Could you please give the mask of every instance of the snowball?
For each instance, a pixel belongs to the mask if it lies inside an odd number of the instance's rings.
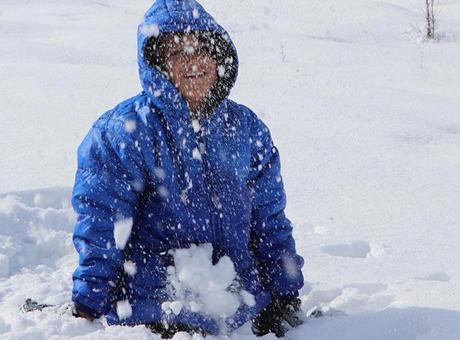
[[[199,132],[201,128],[200,124],[198,120],[194,119],[193,121],[192,119],[192,125],[195,133],[198,133]]]
[[[181,311],[183,306],[181,302],[179,301],[175,301],[170,304],[170,308],[175,315],[179,315]]]
[[[122,301],[118,301],[116,307],[117,314],[120,320],[124,320],[132,316],[132,309],[130,304],[128,300],[124,300]]]
[[[190,310],[195,313],[200,311],[202,307],[201,304],[194,301],[191,301],[190,304]]]
[[[170,309],[171,303],[171,301],[166,301],[162,303],[161,307],[162,311],[166,313],[166,314],[170,314],[171,312],[171,307]]]
[[[254,307],[256,304],[255,297],[247,291],[243,290],[241,293],[243,300],[244,303],[250,307]]]
[[[158,167],[154,169],[154,173],[155,177],[156,177],[161,180],[164,180],[166,176],[166,175],[165,171],[161,168],[158,168]]]
[[[208,244],[198,246],[194,245],[188,249],[180,249],[169,252],[173,255],[175,266],[173,271],[168,270],[168,281],[171,282],[171,291],[174,293],[176,301],[181,301],[183,306],[189,307],[192,312],[203,312],[217,318],[225,318],[234,315],[240,305],[240,301],[245,299],[237,292],[229,291],[229,287],[235,282],[236,277],[236,273],[232,260],[227,256],[222,257],[216,265],[213,265],[212,260],[213,246]],[[246,300],[251,303],[250,297],[246,295]]]
[[[124,250],[124,249],[131,234],[133,223],[133,218],[126,218],[128,219],[123,219],[118,221],[114,223],[114,236],[117,249]]]
[[[131,184],[134,190],[138,192],[142,192],[144,189],[144,185],[142,181],[137,179],[135,180],[134,180]]]
[[[168,198],[170,194],[168,190],[165,186],[160,185],[159,187],[158,185],[157,192],[158,194],[161,198],[166,199]]]
[[[134,277],[137,273],[137,267],[135,263],[131,261],[125,261],[123,266],[126,273],[132,277]]]
[[[140,108],[136,111],[140,114],[141,114],[145,115],[150,113],[151,111],[149,107],[148,106],[144,106]]]
[[[156,38],[158,37],[160,33],[159,26],[155,23],[151,24],[144,24],[141,29],[142,34],[146,37],[152,37],[152,36]]]
[[[136,122],[133,120],[126,120],[124,124],[124,128],[126,132],[131,133],[135,131],[136,129]]]
[[[201,154],[198,148],[194,148],[193,152],[192,153],[193,158],[197,160],[200,160],[201,162],[202,158]]]
[[[292,257],[288,256],[282,256],[283,266],[286,273],[289,278],[294,279],[299,275],[299,272],[298,267],[296,262]]]
[[[225,76],[225,66],[221,65],[219,65],[218,68],[218,74],[220,78],[221,76],[221,78]]]

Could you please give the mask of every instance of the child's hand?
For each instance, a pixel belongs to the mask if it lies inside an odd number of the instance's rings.
[[[287,330],[284,324],[286,322],[292,327],[296,327],[302,324],[303,322],[301,315],[301,302],[299,298],[293,298],[273,299],[271,303],[253,320],[252,329],[253,333],[257,336],[262,336],[272,332],[278,337],[284,337]]]

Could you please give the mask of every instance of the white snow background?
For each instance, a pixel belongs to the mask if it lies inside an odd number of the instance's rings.
[[[301,292],[305,312],[316,306],[347,313],[312,320],[287,335],[291,339],[460,339],[460,0],[437,0],[438,41],[423,42],[424,0],[283,0],[207,0],[202,3],[229,30],[238,48],[241,62],[239,79],[231,97],[249,106],[266,121],[281,152],[284,179],[288,196],[287,214],[294,223],[299,253],[305,257],[304,275],[314,289]],[[75,217],[68,203],[76,165],[76,148],[97,116],[139,91],[136,57],[136,28],[151,1],[93,0],[1,0],[0,13],[0,181],[0,205],[0,339],[92,339],[157,338],[144,328],[106,327],[99,322],[92,323],[55,310],[22,314],[18,309],[27,297],[51,304],[68,303],[71,293],[71,274],[78,260],[70,240]],[[231,337],[235,339],[253,338],[247,325]]]

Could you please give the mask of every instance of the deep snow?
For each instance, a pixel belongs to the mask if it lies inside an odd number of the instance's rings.
[[[293,220],[299,252],[308,260],[303,271],[313,290],[302,294],[304,312],[318,306],[330,311],[331,316],[312,320],[288,334],[291,339],[452,339],[460,338],[460,167],[460,0],[439,0],[439,42],[423,42],[420,31],[424,23],[423,0],[312,0],[308,1],[240,0],[208,0],[202,2],[230,32],[239,50],[241,62],[239,79],[231,97],[248,105],[266,121],[280,150],[288,199],[287,215]],[[134,336],[147,339],[154,338],[145,328],[110,327],[72,318],[64,306],[41,313],[19,314],[19,307],[28,296],[49,304],[64,304],[70,300],[71,274],[78,260],[70,239],[75,217],[68,203],[76,164],[76,148],[94,120],[104,111],[139,91],[136,61],[136,27],[150,1],[93,0],[57,1],[3,0],[0,12],[0,112],[2,127],[0,146],[0,216],[0,339],[124,338]],[[234,335],[235,339],[253,338],[247,326]]]

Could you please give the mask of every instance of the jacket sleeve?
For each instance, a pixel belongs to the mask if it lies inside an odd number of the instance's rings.
[[[73,236],[74,245],[79,254],[79,264],[73,275],[74,280],[72,299],[78,309],[95,317],[108,313],[114,298],[112,291],[118,284],[119,272],[124,260],[123,250],[124,244],[120,246],[121,242],[116,243],[114,233],[115,223],[124,220],[123,226],[136,219],[136,205],[138,198],[138,191],[142,188],[145,177],[142,172],[142,161],[134,136],[123,129],[123,122],[103,122],[99,121],[92,128],[78,149],[78,167],[73,192],[72,203],[78,217]]]
[[[252,228],[251,247],[258,263],[258,268],[264,284],[274,297],[298,297],[298,290],[303,287],[304,282],[301,270],[304,263],[303,258],[296,253],[295,243],[292,233],[292,224],[285,215],[286,197],[281,175],[280,157],[277,149],[274,145],[268,129],[260,119],[255,118],[251,135],[252,152],[249,184],[251,191],[253,209],[252,218]]]

